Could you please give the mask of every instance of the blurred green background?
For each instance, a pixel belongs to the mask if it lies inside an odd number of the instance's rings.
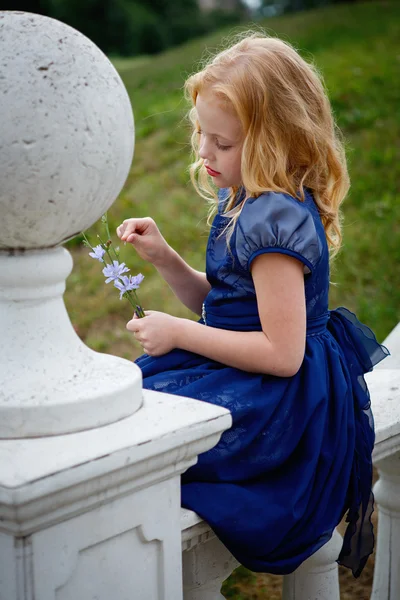
[[[315,62],[323,74],[337,121],[345,136],[352,186],[344,205],[344,245],[332,271],[330,306],[345,305],[376,332],[381,342],[400,319],[400,5],[396,2],[376,2],[338,4],[308,0],[268,0],[257,2],[217,2],[214,9],[202,11],[195,0],[141,2],[126,0],[31,0],[7,2],[0,1],[0,9],[17,9],[50,14],[83,31],[110,55],[126,86],[132,102],[136,126],[135,156],[124,189],[108,213],[112,232],[126,217],[153,216],[168,241],[193,267],[204,271],[205,249],[208,233],[206,203],[192,190],[187,170],[190,160],[189,129],[182,89],[185,78],[194,71],[204,54],[219,48],[222,40],[232,32],[256,26],[293,43],[304,57]],[[141,352],[124,326],[131,317],[131,307],[111,285],[105,285],[100,263],[89,258],[79,236],[67,244],[74,258],[74,269],[67,282],[66,304],[77,334],[93,349],[134,360]],[[139,293],[143,308],[166,311],[181,317],[197,318],[179,304],[153,267],[141,261],[130,246],[122,246],[120,255],[134,274],[141,272],[146,276]],[[224,595],[236,600],[280,599],[280,578],[253,574],[240,567],[224,584]],[[342,600],[364,600],[369,597],[373,564],[371,560],[361,579],[354,580],[342,571]],[[98,223],[87,232],[94,244],[102,226]]]

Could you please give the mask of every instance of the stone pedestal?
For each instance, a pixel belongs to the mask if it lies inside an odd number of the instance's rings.
[[[78,337],[70,321],[62,297],[65,287],[65,279],[72,269],[71,255],[63,248],[36,250],[14,255],[0,251],[0,382],[0,438],[15,438],[62,434],[100,426],[133,414],[142,405],[142,377],[139,368],[130,361],[92,351]]]
[[[88,431],[66,435],[34,439],[0,441],[0,592],[0,600],[133,600],[182,600],[180,501],[180,474],[196,461],[197,455],[216,444],[222,431],[231,425],[231,417],[225,409],[190,399],[145,390],[143,406],[137,413],[116,423]]]

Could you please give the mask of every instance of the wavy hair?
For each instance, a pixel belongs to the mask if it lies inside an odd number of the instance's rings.
[[[250,33],[208,61],[200,71],[190,76],[185,83],[185,95],[192,105],[189,115],[193,128],[191,140],[195,159],[190,168],[191,180],[200,195],[211,202],[210,218],[216,211],[217,197],[199,154],[199,126],[195,107],[198,94],[204,91],[211,92],[222,106],[237,116],[241,124],[243,135],[241,167],[242,181],[247,197],[257,197],[267,191],[284,192],[304,202],[304,187],[311,190],[319,210],[331,255],[337,254],[342,241],[340,207],[350,187],[343,142],[334,120],[331,107],[322,79],[315,66],[305,61],[291,45],[281,40],[258,33]],[[228,226],[228,242],[245,200],[234,206],[238,188],[232,188],[224,211],[232,217]]]

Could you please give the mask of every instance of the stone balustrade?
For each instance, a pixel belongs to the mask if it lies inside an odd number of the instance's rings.
[[[228,411],[206,403],[142,390],[141,373],[132,362],[91,351],[77,337],[61,299],[73,260],[60,244],[93,224],[111,205],[120,192],[130,168],[134,145],[134,122],[128,95],[114,67],[91,41],[63,23],[32,13],[0,11],[0,54],[3,59],[0,88],[0,148],[0,383],[0,600],[75,600],[79,598],[103,600],[219,600],[222,582],[238,564],[199,516],[180,508],[180,475],[205,451],[212,447],[232,422]],[[375,489],[380,518],[373,600],[398,600],[400,596],[400,379],[400,327],[386,341],[393,356],[368,377],[378,434],[374,458],[380,477]],[[283,600],[339,600],[336,562],[341,542],[336,532],[331,541],[284,581]]]

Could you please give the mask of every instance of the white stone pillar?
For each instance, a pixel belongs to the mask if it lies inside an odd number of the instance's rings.
[[[338,570],[337,560],[342,547],[342,538],[336,529],[333,535],[329,542],[303,563],[300,566],[294,573],[283,577],[283,591],[282,600],[339,600],[340,596]]]
[[[110,425],[67,435],[29,439],[0,441],[0,600],[111,600],[182,600],[181,532],[180,523],[180,474],[197,461],[197,455],[216,444],[222,431],[230,425],[231,417],[224,409],[190,399],[145,391],[143,407],[133,415]]]
[[[107,424],[134,413],[141,405],[141,375],[139,369],[127,361],[93,352],[80,341],[71,324],[62,299],[66,279],[72,268],[71,254],[57,245],[91,226],[109,207],[121,190],[130,169],[134,143],[134,129],[131,105],[123,83],[111,63],[91,41],[73,29],[55,20],[30,13],[0,11],[0,46],[1,66],[0,89],[0,269],[0,382],[0,438],[16,438],[67,433]]]
[[[400,448],[393,455],[375,462],[379,475],[379,479],[374,487],[375,502],[378,508],[378,533],[376,551],[372,600],[398,600],[400,596],[400,478]]]
[[[374,578],[371,600],[398,600],[400,595],[400,437],[400,325],[399,323],[384,342],[392,354],[371,373],[366,375],[366,379],[370,392],[375,424],[376,436],[373,460],[380,477],[374,487],[375,502],[378,513],[378,534],[376,544]]]
[[[182,541],[183,595],[183,600],[224,600],[220,592],[222,584],[239,564],[239,563],[216,536],[208,524],[192,511],[182,508],[181,515]]]
[[[91,351],[81,342],[72,327],[62,299],[66,279],[72,267],[71,255],[58,245],[90,226],[105,212],[118,195],[130,168],[133,151],[133,118],[128,95],[114,67],[92,42],[66,25],[41,15],[0,11],[0,380],[0,600],[182,600],[180,501],[180,474],[197,461],[197,455],[212,447],[232,421],[227,410],[186,398],[142,390],[140,370],[131,362]]]

